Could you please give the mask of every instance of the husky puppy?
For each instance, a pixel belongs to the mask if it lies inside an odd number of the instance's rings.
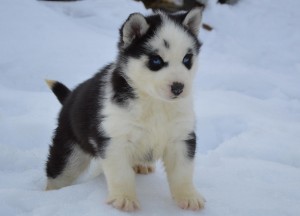
[[[204,199],[196,190],[193,181],[194,159],[196,146],[195,121],[192,98],[192,83],[196,71],[199,51],[201,44],[197,37],[201,22],[202,8],[195,8],[188,12],[169,14],[160,11],[148,16],[137,13],[131,14],[120,29],[119,53],[115,62],[106,66],[98,73],[71,91],[61,83],[54,81],[47,82],[63,106],[58,119],[58,124],[53,137],[46,166],[47,179],[47,190],[58,189],[71,184],[88,166],[93,157],[100,158],[108,187],[108,197],[107,202],[116,208],[126,211],[132,211],[139,208],[135,186],[135,173],[146,173],[154,171],[154,162],[161,158],[164,164],[171,193],[178,206],[184,209],[197,210],[204,207]]]

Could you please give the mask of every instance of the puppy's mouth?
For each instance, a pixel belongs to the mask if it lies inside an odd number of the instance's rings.
[[[182,93],[178,95],[173,95],[175,94],[169,93],[169,95],[164,99],[170,102],[175,102],[183,99],[187,97],[187,92],[182,92]]]
[[[178,96],[172,95],[169,100],[170,102],[174,101],[178,101],[185,98],[187,96],[183,94],[184,95],[176,95]]]
[[[175,100],[181,97],[177,96],[173,96],[172,95],[171,100]]]
[[[165,97],[167,96],[162,96],[156,97],[159,99],[166,102],[170,103],[179,101],[183,99],[185,97],[181,95],[180,96],[168,95],[170,96]]]

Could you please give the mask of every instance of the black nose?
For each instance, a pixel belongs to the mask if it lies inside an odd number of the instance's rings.
[[[171,92],[176,96],[180,95],[183,91],[184,85],[184,84],[178,82],[174,82],[171,86]]]

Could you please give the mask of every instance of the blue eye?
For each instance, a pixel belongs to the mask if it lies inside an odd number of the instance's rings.
[[[186,54],[183,59],[182,62],[186,67],[188,69],[190,69],[192,66],[192,60],[193,54]]]
[[[159,55],[152,55],[150,56],[149,57],[148,68],[153,71],[157,71],[161,69],[165,64],[165,63]]]
[[[162,64],[162,60],[158,57],[156,57],[152,59],[152,64],[158,65]]]

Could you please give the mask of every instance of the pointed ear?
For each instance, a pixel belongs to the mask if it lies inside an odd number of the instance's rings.
[[[199,29],[200,29],[200,25],[202,18],[202,16],[203,8],[197,7],[195,8],[194,8],[188,12],[183,21],[183,25],[189,29],[193,34],[198,35]]]
[[[128,47],[132,42],[133,40],[142,36],[146,33],[149,28],[149,26],[145,18],[142,14],[138,13],[134,13],[132,14],[131,14],[123,25],[120,31],[121,35],[121,46],[124,48]]]

